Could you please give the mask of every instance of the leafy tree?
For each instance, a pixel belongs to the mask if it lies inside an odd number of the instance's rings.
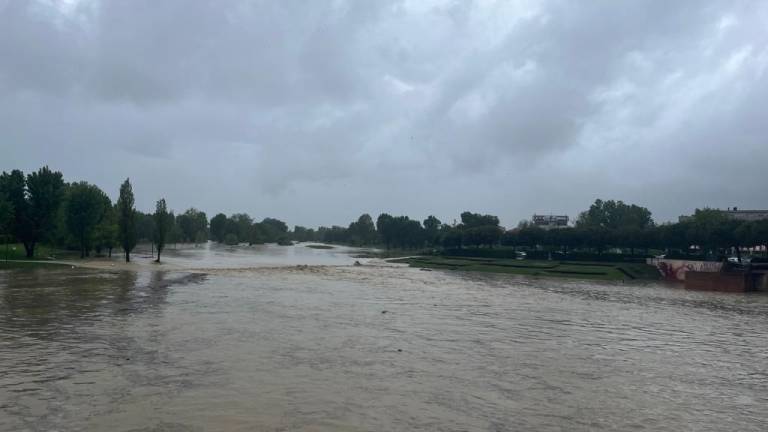
[[[130,183],[130,179],[126,179],[122,184],[120,188],[119,197],[117,203],[117,237],[125,253],[125,258],[126,262],[130,262],[130,253],[136,245],[137,241],[136,215],[134,195],[132,191],[132,187]]]
[[[374,243],[376,240],[376,229],[370,214],[364,214],[359,217],[357,221],[351,223],[347,229],[347,233],[349,237],[349,242],[358,245],[368,245]]]
[[[69,189],[66,207],[66,224],[71,234],[78,244],[80,252],[82,258],[89,256],[90,250],[93,244],[93,236],[96,228],[103,218],[105,211],[105,204],[109,199],[103,191],[96,186],[85,182],[78,182],[71,185]]]
[[[64,185],[62,173],[52,171],[45,165],[37,171],[29,174],[26,180],[29,206],[27,215],[30,227],[29,236],[25,242],[28,258],[33,256],[36,242],[43,240],[52,233],[57,213],[62,202]]]
[[[252,231],[254,235],[251,241],[254,243],[278,243],[288,240],[288,225],[284,222],[278,219],[272,218],[264,218],[261,222],[257,223]]]
[[[322,241],[328,243],[343,243],[347,242],[348,238],[347,230],[345,227],[337,226],[333,226],[329,228],[322,227]]]
[[[315,230],[311,229],[298,225],[294,227],[292,235],[293,240],[301,242],[313,241],[315,238]]]
[[[14,210],[12,205],[5,195],[3,191],[0,190],[0,232],[7,235],[10,228],[10,223],[14,215]]]
[[[235,233],[227,233],[224,239],[224,243],[227,245],[237,245],[238,243],[238,239]]]
[[[154,214],[152,213],[144,213],[140,211],[136,211],[136,235],[138,240],[142,240],[152,242],[154,245],[155,234],[156,232]]]
[[[442,243],[444,248],[449,249],[455,248],[460,249],[462,246],[463,237],[462,232],[459,228],[453,227],[448,227],[446,231],[444,231],[442,238]]]
[[[26,189],[25,177],[22,171],[13,169],[10,173],[4,172],[0,176],[0,193],[4,195],[10,207],[14,208],[13,217],[7,224],[8,231],[17,239],[21,240],[28,229],[28,220],[27,216],[28,210],[28,204],[26,196]]]
[[[393,224],[394,218],[390,215],[386,213],[383,213],[378,216],[376,224],[376,228],[379,235],[385,243],[387,249],[389,249],[393,241],[393,237],[394,233],[393,228]]]
[[[530,248],[535,248],[543,243],[546,237],[546,233],[544,229],[534,225],[526,225],[518,229],[517,237],[519,246],[524,246]]]
[[[118,236],[117,213],[115,207],[113,207],[108,198],[104,203],[104,213],[102,219],[96,228],[95,237],[95,247],[97,254],[100,254],[102,249],[106,249],[108,251],[108,255],[111,259],[113,249],[118,243]]]
[[[212,218],[210,222],[210,232],[212,239],[220,243],[224,241],[226,233],[227,218],[225,214],[219,213]]]
[[[407,216],[397,216],[392,219],[390,226],[392,241],[401,248],[414,248],[422,246],[425,240],[423,227],[422,227],[420,222],[416,220],[412,220]]]
[[[225,230],[227,234],[231,233],[236,235],[239,241],[245,241],[248,239],[251,232],[251,227],[253,223],[253,219],[246,213],[237,213],[228,218],[225,226]]]
[[[442,224],[440,220],[434,216],[430,215],[423,221],[423,225],[427,242],[432,246],[436,245],[439,241],[440,231]]]
[[[173,219],[173,214],[168,212],[165,199],[161,199],[157,201],[154,215],[155,229],[155,234],[154,239],[157,249],[157,257],[156,262],[160,263],[161,253],[165,246],[168,234],[171,230]]]
[[[263,244],[268,242],[270,237],[269,228],[265,225],[261,223],[254,223],[251,227],[249,233],[248,241],[249,245],[256,244]]]
[[[179,221],[183,219],[183,215],[179,215],[172,218],[174,219],[168,234],[168,243],[171,244],[171,243],[176,244],[180,242],[184,242],[185,240],[184,234]],[[173,214],[173,212],[170,213]]]
[[[53,172],[46,166],[25,177],[22,171],[16,170],[0,175],[0,191],[14,209],[14,216],[11,222],[10,230],[15,237],[24,244],[27,258],[34,258],[34,250],[37,243],[52,235],[58,213],[63,197],[64,184],[61,172]]]
[[[205,213],[194,208],[190,208],[182,214],[177,217],[177,222],[182,233],[183,241],[197,243],[199,238],[207,238],[208,228],[208,221]]]
[[[485,215],[473,213],[466,211],[460,214],[461,217],[462,225],[467,228],[473,228],[483,226],[499,226],[499,221],[498,217],[491,215]]]
[[[728,238],[730,227],[730,219],[720,210],[706,208],[704,209],[697,209],[689,222],[687,235],[688,243],[698,246],[709,253],[717,255],[720,248],[728,247],[732,242],[733,239]]]
[[[651,212],[646,208],[634,204],[628,205],[621,201],[610,200],[606,201],[597,198],[587,211],[581,213],[576,223],[577,227],[585,228],[588,227],[599,227],[611,229],[628,228],[644,229],[654,224],[651,216]]]

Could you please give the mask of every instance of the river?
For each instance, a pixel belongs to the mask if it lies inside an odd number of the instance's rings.
[[[167,251],[166,265],[154,265],[138,256],[133,271],[56,266],[0,270],[0,431],[210,431],[214,430],[399,431],[502,431],[513,430],[576,431],[581,430],[764,431],[768,422],[768,298],[762,294],[727,294],[692,292],[659,283],[607,283],[412,269],[371,259],[356,267],[348,249],[315,250],[299,245],[291,247],[227,248],[208,246]]]

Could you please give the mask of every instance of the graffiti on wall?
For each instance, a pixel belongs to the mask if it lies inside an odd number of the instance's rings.
[[[672,280],[684,281],[686,271],[710,272],[719,272],[722,267],[722,262],[717,262],[697,261],[683,260],[661,259],[653,258],[648,260],[648,264],[656,266],[664,278]]]

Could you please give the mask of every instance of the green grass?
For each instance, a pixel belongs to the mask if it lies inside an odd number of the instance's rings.
[[[418,256],[420,257],[393,259],[388,262],[404,263],[414,267],[464,271],[473,271],[549,277],[561,277],[585,279],[610,280],[659,279],[658,271],[654,267],[643,264],[627,263],[600,263],[557,261],[522,260],[461,257]]]
[[[7,260],[31,260],[48,261],[53,259],[60,260],[79,259],[79,252],[55,248],[49,245],[41,244],[36,244],[33,258],[27,258],[23,244],[19,243],[9,243],[7,246]],[[6,261],[6,245],[0,242],[0,261]]]
[[[3,257],[3,260],[0,260],[0,271],[4,270],[21,269],[30,269],[46,267],[55,266],[67,266],[67,264],[45,261],[42,260],[38,261],[28,261],[10,260],[6,262]]]

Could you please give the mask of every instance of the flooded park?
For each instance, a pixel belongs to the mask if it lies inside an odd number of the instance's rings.
[[[541,430],[629,430],[764,431],[768,419],[768,298],[763,294],[729,294],[686,291],[679,286],[653,282],[640,283],[596,282],[448,271],[424,271],[375,259],[354,258],[354,249],[313,249],[300,245],[227,248],[210,244],[196,248],[169,249],[162,266],[140,256],[129,267],[102,262],[95,268],[61,265],[1,267],[0,272],[0,431],[24,431],[387,430]]]

